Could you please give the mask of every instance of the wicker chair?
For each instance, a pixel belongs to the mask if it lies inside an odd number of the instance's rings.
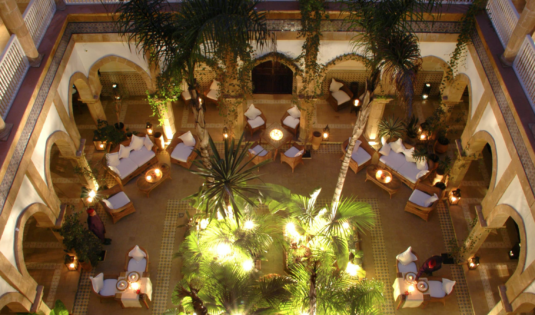
[[[420,217],[426,221],[428,221],[429,215],[436,207],[438,203],[443,197],[443,192],[440,188],[436,187],[423,183],[417,183],[414,190],[409,198],[405,207],[405,211],[416,215]],[[435,194],[437,195],[438,199],[431,204],[432,205],[426,207],[424,204],[427,199]]]
[[[397,276],[398,278],[403,277],[403,273],[410,272],[412,272],[417,273],[419,268],[418,265],[419,258],[417,254],[411,249],[411,251],[412,255],[417,259],[413,260],[410,264],[404,265],[396,258],[396,266]]]
[[[89,277],[92,283],[92,289],[95,294],[99,297],[101,304],[103,300],[108,300],[115,299],[116,289],[116,284],[118,280],[118,275],[105,275],[101,273],[94,277]]]
[[[276,149],[275,152],[266,150],[262,147],[260,142],[258,141],[257,141],[253,143],[248,152],[249,158],[251,158],[251,162],[256,165],[262,162],[270,159],[272,160],[277,157],[276,156]]]
[[[287,130],[295,136],[297,136],[300,126],[300,119],[298,119],[291,117],[287,110],[281,119],[281,126]],[[287,120],[286,120],[288,116],[292,118]],[[295,120],[297,120],[297,124],[295,126]]]
[[[253,120],[249,120],[249,118],[248,117],[244,115],[244,118],[246,122],[245,129],[249,130],[251,136],[257,131],[266,129],[267,124],[267,120],[264,114],[261,110],[257,108],[262,113]],[[263,124],[259,125],[256,125],[257,121],[259,117],[263,120]],[[255,127],[254,127],[250,124],[253,123]]]
[[[135,271],[139,272],[142,276],[146,277],[148,273],[149,269],[149,265],[150,263],[148,251],[142,247],[136,245],[129,249],[125,256],[125,260],[124,271],[127,272]],[[141,260],[137,260],[132,257],[131,252],[137,247],[145,254],[145,258]]]
[[[212,103],[216,105],[217,106],[219,106],[218,100],[220,95],[220,90],[219,85],[217,89],[213,89],[209,88],[208,89],[204,91],[204,98],[207,103]],[[211,83],[213,84],[215,80]]]
[[[117,185],[112,188],[107,190],[99,191],[99,195],[106,196],[110,196],[106,199],[103,199],[99,201],[102,206],[105,210],[111,217],[114,224],[121,219],[126,216],[135,212],[136,211],[132,202],[128,197],[123,191],[121,185]]]
[[[293,173],[296,166],[300,163],[304,164],[303,159],[302,161],[303,154],[301,154],[297,156],[295,156],[296,153],[300,151],[304,151],[305,147],[297,144],[293,143],[291,147],[285,152],[281,154],[281,163],[285,162],[286,163],[292,168],[292,173]]]
[[[362,136],[357,140],[361,141],[359,148],[356,153],[357,154],[353,153],[349,165],[350,169],[356,174],[363,169],[370,165],[371,165],[372,159],[376,151],[370,146],[365,138]],[[341,160],[343,160],[345,156],[349,142],[349,138],[342,143],[341,149],[343,153]]]
[[[195,142],[195,146],[191,152],[187,157],[186,161],[176,159],[175,157],[178,157],[177,152],[174,152],[179,143],[184,143],[179,137],[187,132],[176,132],[171,142],[166,150],[169,154],[171,162],[179,165],[187,169],[190,169],[192,165],[194,160],[196,159],[198,155],[196,151],[200,148],[200,143],[199,138],[194,135]],[[184,155],[188,153],[185,151]]]
[[[333,96],[333,91],[332,93],[329,89],[329,94],[327,100],[327,101],[335,111],[337,111],[346,107],[351,104],[351,102],[353,98],[353,94],[346,84],[342,82],[338,81],[339,82],[345,84],[338,90],[343,92],[349,96],[349,100],[346,101],[340,104],[339,103],[337,99]]]
[[[440,277],[427,277],[428,282],[430,287],[428,292],[431,298],[424,299],[424,303],[422,304],[422,308],[425,308],[429,302],[440,302],[445,306],[446,299],[453,294],[454,290],[455,282],[453,282],[453,286],[449,293],[444,290],[443,286],[443,282],[444,278]],[[450,279],[445,279],[448,280]]]

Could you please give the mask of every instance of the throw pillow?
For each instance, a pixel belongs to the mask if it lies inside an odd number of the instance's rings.
[[[262,113],[262,112],[255,107],[254,104],[251,104],[248,109],[245,113],[244,115],[250,120],[253,120]]]
[[[117,153],[108,153],[106,154],[107,164],[109,166],[118,166],[120,163],[119,156],[119,152],[115,152]]]
[[[287,111],[289,115],[296,119],[300,118],[301,114],[299,109],[294,105],[293,107],[288,110]]]
[[[446,294],[447,295],[448,295],[452,292],[453,288],[456,283],[455,281],[452,281],[448,279],[444,278],[442,280],[443,289]]]
[[[128,255],[137,261],[139,261],[146,257],[146,254],[140,249],[138,245],[136,245],[129,253]]]
[[[183,141],[184,145],[191,147],[195,146],[196,142],[195,139],[190,131],[187,132],[182,135],[178,137]]]
[[[427,158],[425,157],[422,159],[417,160],[416,165],[419,170],[428,170]]]
[[[438,201],[438,197],[435,193],[434,195],[428,198],[424,203],[424,207],[430,207],[437,199]]]
[[[110,169],[118,175],[121,176],[120,173],[119,169],[117,167],[113,166],[109,166]]]
[[[335,92],[339,90],[340,90],[340,89],[343,85],[343,83],[339,82],[338,82],[333,78],[331,83],[330,86],[330,90],[331,92]]]
[[[135,135],[133,135],[129,146],[132,150],[136,151],[140,150],[143,146],[145,137],[139,137]]]
[[[211,90],[219,90],[219,82],[215,80],[214,79],[210,87]]]
[[[120,147],[119,154],[119,158],[128,158],[132,149],[130,147],[126,147],[121,144]]]
[[[144,140],[144,145],[146,148],[146,149],[150,151],[151,150],[153,146],[153,142],[150,139],[148,135],[147,134]]]
[[[396,259],[404,265],[407,265],[412,262],[418,259],[412,254],[412,250],[410,246],[409,246],[407,250],[404,252],[396,256]]]
[[[413,158],[413,154],[415,149],[414,147],[410,149],[405,149],[403,152],[405,156],[406,161],[409,162],[414,162],[415,164],[416,160]]]
[[[105,199],[103,199],[102,202],[105,203],[108,208],[113,210],[114,208],[111,202]]]
[[[384,156],[388,156],[391,150],[391,147],[389,143],[385,143],[379,151],[380,154]]]
[[[428,173],[428,170],[424,170],[420,171],[418,174],[417,172],[416,179],[418,179],[422,177]]]
[[[104,276],[103,273],[100,273],[100,274],[94,277],[89,277],[92,283],[93,289],[95,292],[99,293],[100,291],[103,287]]]
[[[362,143],[360,140],[356,140],[353,150],[353,152],[357,152],[359,148]]]
[[[401,138],[400,137],[397,141],[393,142],[390,143],[390,146],[393,151],[397,153],[403,153],[403,152],[405,149],[405,147],[403,146]]]
[[[300,151],[296,153],[294,157],[297,157],[303,155],[304,151],[305,150],[300,150]]]

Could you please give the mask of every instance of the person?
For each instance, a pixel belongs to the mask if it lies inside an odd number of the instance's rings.
[[[423,273],[431,277],[433,272],[438,270],[441,269],[442,265],[442,257],[440,256],[432,256],[432,257],[426,260],[419,270],[416,277],[417,281]]]
[[[88,215],[87,222],[89,230],[93,232],[101,241],[104,245],[108,245],[111,244],[111,239],[105,237],[106,230],[104,225],[102,221],[96,212],[93,208],[88,208],[87,211]]]

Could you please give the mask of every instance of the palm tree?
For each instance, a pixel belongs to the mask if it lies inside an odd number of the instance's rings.
[[[333,198],[331,203],[333,207],[339,202],[355,142],[362,135],[370,113],[375,91],[379,84],[382,73],[395,86],[398,96],[407,109],[407,116],[412,117],[412,104],[414,93],[414,81],[421,62],[420,50],[414,28],[417,23],[429,17],[428,13],[434,11],[439,12],[441,5],[440,1],[432,0],[428,1],[418,0],[394,0],[378,1],[357,0],[353,1],[343,1],[343,10],[350,14],[347,19],[350,29],[363,29],[352,40],[355,50],[363,53],[365,57],[365,62],[370,74],[367,80],[364,94],[360,96],[361,106],[348,148],[343,160]]]

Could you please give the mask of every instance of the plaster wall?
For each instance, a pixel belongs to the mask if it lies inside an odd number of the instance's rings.
[[[474,130],[474,134],[480,131],[485,131],[489,133],[494,140],[496,148],[497,159],[497,166],[495,186],[497,184],[510,163],[511,161],[511,157],[504,139],[499,127],[495,116],[489,103],[488,103],[475,131]]]
[[[72,96],[71,90],[71,86],[69,85],[71,76],[76,72],[80,72],[86,74],[88,70],[86,70],[82,62],[79,57],[76,49],[73,50],[63,73],[62,78],[58,87],[58,92],[61,99],[65,107],[67,112],[71,115],[69,107],[69,100],[68,98]]]
[[[278,40],[277,43],[276,51],[285,55],[291,58],[295,58],[300,55],[302,51],[302,46],[305,40]],[[253,57],[257,58],[261,57],[269,53],[273,52],[272,47],[264,47],[264,49],[256,51],[255,56]]]
[[[526,293],[530,293],[535,294],[535,280],[523,291]]]
[[[51,134],[57,131],[65,131],[63,132],[68,133],[63,125],[55,106],[51,106],[36,145],[31,158],[43,180],[49,185],[52,184],[47,182],[47,178],[45,172],[46,168],[45,161],[45,157],[47,141]]]

